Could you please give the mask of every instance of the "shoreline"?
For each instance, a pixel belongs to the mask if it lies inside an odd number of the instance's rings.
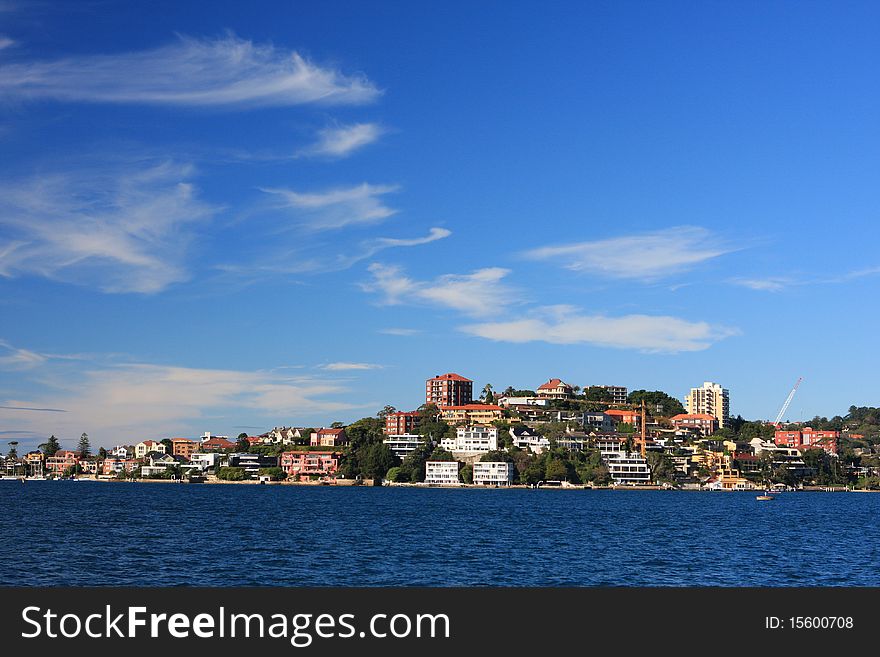
[[[212,479],[194,483],[184,481],[164,479],[144,479],[120,480],[113,478],[89,477],[79,477],[75,479],[20,479],[4,481],[17,481],[23,483],[31,481],[66,481],[95,482],[117,484],[135,483],[158,484],[217,485],[278,486],[369,488],[403,488],[426,489],[466,490],[549,490],[582,491],[667,491],[713,493],[760,493],[762,489],[744,490],[726,490],[694,488],[665,487],[661,485],[635,486],[627,485],[595,486],[583,485],[535,486],[519,484],[503,486],[489,486],[469,484],[452,485],[448,484],[402,483],[387,483],[376,487],[371,480],[301,481],[283,481],[263,482],[254,480],[238,481],[231,481]],[[880,490],[813,486],[809,486],[801,489],[790,491],[774,491],[774,494],[810,492],[835,493],[851,492],[862,493],[880,493]]]

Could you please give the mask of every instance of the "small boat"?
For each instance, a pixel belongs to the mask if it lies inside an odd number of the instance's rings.
[[[756,500],[759,501],[766,501],[775,500],[774,496],[770,495],[768,490],[763,493],[763,494],[756,496]]]

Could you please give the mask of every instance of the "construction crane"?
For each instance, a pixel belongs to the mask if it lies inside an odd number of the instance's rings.
[[[790,392],[778,414],[773,424],[778,428],[784,414],[787,410],[792,401],[795,394],[799,386],[803,379],[802,377],[799,377],[794,386]]]

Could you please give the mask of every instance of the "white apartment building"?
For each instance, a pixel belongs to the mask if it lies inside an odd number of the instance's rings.
[[[477,485],[504,486],[508,486],[513,483],[514,473],[514,464],[506,462],[478,462],[473,464],[473,483]]]
[[[628,391],[627,387],[621,386],[603,385],[598,387],[600,387],[606,390],[612,397],[612,402],[615,404],[626,404],[628,399]]]
[[[417,434],[401,434],[397,435],[389,435],[382,442],[388,446],[391,451],[402,460],[411,453],[425,444],[425,438]]]
[[[508,434],[511,436],[513,445],[518,448],[539,454],[550,447],[550,441],[545,437],[536,431],[527,427],[511,427]]]
[[[459,462],[455,461],[426,461],[426,474],[425,483],[435,485],[459,485]]]
[[[219,465],[222,454],[214,452],[208,453],[194,452],[190,457],[190,463],[201,471],[203,472],[210,468],[216,469]]]
[[[603,460],[615,484],[649,484],[651,480],[650,469],[646,461],[639,453],[618,452],[603,455]]]
[[[457,428],[455,438],[445,438],[441,440],[440,447],[451,452],[486,452],[498,449],[498,428],[491,426],[469,426]]]
[[[711,382],[704,382],[701,388],[692,388],[689,395],[684,399],[688,414],[708,414],[716,418],[719,429],[729,426],[730,409],[729,404],[729,391],[719,384]]]

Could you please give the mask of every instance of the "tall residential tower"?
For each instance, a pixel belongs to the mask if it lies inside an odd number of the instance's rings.
[[[724,428],[729,426],[730,409],[729,404],[729,391],[717,383],[705,382],[701,388],[692,388],[685,400],[688,414],[706,414],[715,417],[718,422],[718,428]]]

